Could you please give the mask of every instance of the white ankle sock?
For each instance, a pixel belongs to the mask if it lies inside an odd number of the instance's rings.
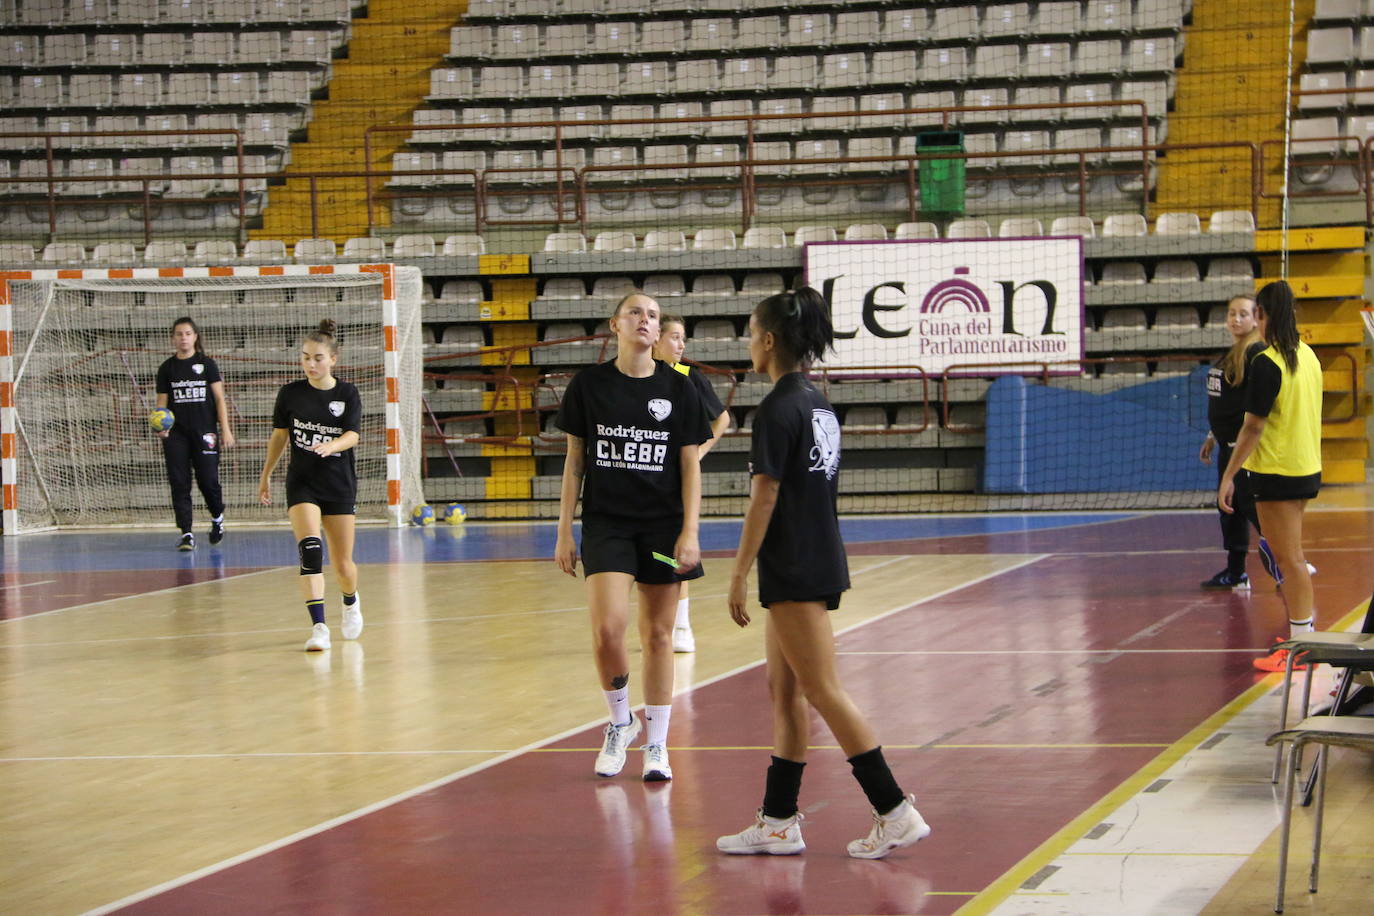
[[[1290,636],[1295,637],[1301,634],[1314,632],[1314,618],[1310,617],[1303,621],[1294,621],[1290,620]]]
[[[671,705],[658,706],[648,705],[645,709],[646,733],[645,744],[652,744],[665,745],[670,722],[671,710]]]
[[[611,723],[619,726],[630,724],[632,715],[630,711],[628,686],[614,690],[603,691],[609,708]]]
[[[680,598],[677,605],[674,628],[686,628],[690,627],[689,609],[689,598]]]

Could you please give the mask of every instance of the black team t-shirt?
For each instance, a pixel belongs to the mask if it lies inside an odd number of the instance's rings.
[[[356,499],[357,484],[354,455],[356,447],[327,456],[320,456],[309,450],[312,446],[337,438],[347,431],[361,432],[362,405],[357,389],[350,383],[337,379],[334,387],[328,390],[315,389],[305,378],[284,385],[278,393],[273,414],[273,428],[287,430],[290,443],[290,456],[287,474],[287,489],[305,487],[319,499],[350,502]]]
[[[684,363],[678,363],[672,367],[680,373],[688,377],[696,389],[701,399],[704,412],[708,422],[714,421],[725,409],[709,381],[701,370],[691,367]]]
[[[174,426],[184,432],[202,433],[215,431],[219,423],[211,385],[222,380],[215,361],[201,354],[196,354],[184,360],[172,355],[157,369],[156,393],[167,395],[169,408],[174,416]]]
[[[753,421],[750,460],[750,475],[763,474],[780,482],[776,505],[758,555],[760,603],[766,606],[778,601],[814,601],[836,596],[850,586],[847,560],[837,515],[838,474],[840,458],[840,425],[831,405],[799,371],[782,376],[759,405]]]
[[[582,370],[570,381],[554,423],[559,429],[584,441],[583,516],[604,516],[620,520],[642,522],[668,521],[682,518],[680,448],[705,442],[711,436],[695,386],[666,363],[655,360],[653,375],[637,379],[621,373],[612,360]]]
[[[1256,342],[1247,348],[1243,358],[1246,368],[1245,376],[1240,385],[1233,385],[1226,380],[1222,365],[1225,355],[1209,368],[1207,376],[1208,408],[1208,422],[1215,438],[1219,443],[1229,446],[1235,443],[1244,420],[1246,391],[1254,361],[1254,357],[1266,349],[1264,342]]]

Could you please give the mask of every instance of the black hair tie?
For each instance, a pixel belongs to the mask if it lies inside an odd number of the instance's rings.
[[[799,319],[802,311],[795,291],[788,291],[784,294],[787,296],[787,309],[786,314],[789,319]]]

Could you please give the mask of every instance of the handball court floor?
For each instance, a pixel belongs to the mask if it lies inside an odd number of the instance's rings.
[[[1276,678],[1256,674],[1249,661],[1286,628],[1281,600],[1252,557],[1252,593],[1202,592],[1196,585],[1223,563],[1214,512],[892,517],[845,520],[854,586],[834,617],[844,681],[874,723],[895,771],[934,828],[931,838],[878,862],[848,859],[843,843],[868,831],[868,809],[829,733],[818,722],[802,794],[807,850],[801,857],[722,857],[713,839],[746,826],[761,798],[770,727],[762,659],[762,610],[746,631],[731,624],[722,598],[738,523],[706,522],[707,577],[693,585],[697,654],[677,657],[678,690],[669,742],[675,780],[642,784],[637,750],[617,779],[591,773],[605,711],[592,671],[582,584],[555,571],[549,524],[476,524],[428,529],[361,528],[357,553],[367,629],[356,643],[338,635],[338,597],[329,586],[333,650],[311,655],[287,530],[232,528],[222,547],[177,554],[169,530],[33,534],[0,544],[0,912],[29,914],[756,913],[1236,914],[1269,912],[1279,811],[1263,737],[1277,726]],[[1322,893],[1305,893],[1307,815],[1297,817],[1288,912],[1371,913],[1374,868],[1366,827],[1374,813],[1370,759],[1337,750],[1328,807]],[[1374,520],[1365,488],[1330,488],[1307,516],[1321,629],[1359,621],[1374,584]],[[639,703],[637,657],[632,663],[632,697]]]

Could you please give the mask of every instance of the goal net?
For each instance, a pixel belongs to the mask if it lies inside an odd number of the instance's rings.
[[[328,317],[338,322],[341,351],[335,374],[358,387],[364,409],[361,439],[356,452],[359,518],[400,523],[405,508],[423,501],[419,463],[419,401],[422,355],[420,327],[421,278],[418,269],[388,265],[290,265],[265,267],[18,271],[0,274],[0,333],[9,339],[0,354],[0,419],[3,423],[4,534],[47,528],[171,523],[170,491],[159,437],[148,428],[147,415],[155,404],[157,367],[172,354],[170,331],[175,320],[188,315],[200,326],[203,348],[220,368],[236,448],[221,450],[220,473],[228,517],[235,523],[278,521],[284,516],[285,455],[275,474],[273,507],[259,506],[256,493],[277,393],[283,384],[303,377],[298,350],[302,336]]]

